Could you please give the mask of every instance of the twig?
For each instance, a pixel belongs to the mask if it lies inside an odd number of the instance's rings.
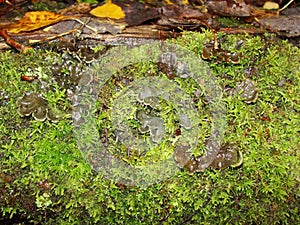
[[[251,34],[261,34],[265,33],[265,30],[256,28],[233,28],[235,29],[227,28],[221,28],[217,31],[220,32],[225,32],[227,34],[242,34],[246,33]],[[258,19],[256,18],[253,19],[262,27]]]
[[[11,5],[12,3],[10,1],[6,0],[0,0],[0,4],[3,3],[7,3],[5,4]]]
[[[277,13],[278,13],[286,9],[294,0],[290,0],[286,5],[277,11]]]
[[[93,27],[86,25],[89,23],[90,19],[88,19],[88,20],[84,22],[78,19],[74,18],[70,18],[70,20],[73,20],[83,25],[80,29],[75,28],[77,29],[70,30],[66,32],[53,36],[43,39],[37,40],[29,40],[30,45],[31,44],[41,42],[50,41],[58,38],[75,32],[81,29],[82,29],[82,27],[85,27],[91,30],[97,34],[99,32],[94,28]]]
[[[7,30],[3,29],[0,29],[0,36],[2,36],[5,42],[9,45],[21,52],[24,53],[25,53],[29,50],[33,48],[29,47],[28,47],[17,42],[12,38],[8,36]]]
[[[73,33],[77,31],[77,29],[74,29],[69,31],[53,36],[38,40],[29,40],[30,45],[31,44],[40,42],[44,42],[53,40],[66,35]]]
[[[83,22],[79,19],[75,19],[77,18],[71,20],[75,20],[77,22],[82,24],[82,27],[85,27],[91,30],[95,33],[97,34],[98,32],[96,29],[86,24],[88,24],[90,20],[90,17],[87,21]]]

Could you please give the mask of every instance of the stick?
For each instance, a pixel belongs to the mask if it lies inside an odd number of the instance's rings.
[[[294,0],[290,0],[285,6],[277,11],[277,13],[278,13],[286,9]]]
[[[30,38],[29,43],[31,44],[40,42],[44,42],[53,40],[58,38],[72,33],[77,31],[77,29],[74,29],[69,31],[53,36],[38,40],[31,40]]]
[[[26,53],[29,50],[33,48],[29,47],[28,47],[17,42],[12,38],[8,36],[7,30],[3,29],[0,29],[0,36],[2,36],[5,42],[9,45],[16,49],[22,53]]]

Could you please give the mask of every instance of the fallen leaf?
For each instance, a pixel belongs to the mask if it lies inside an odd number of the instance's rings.
[[[218,0],[207,1],[207,7],[209,11],[221,16],[229,16],[246,17],[251,16],[251,11],[247,4],[243,1],[245,0],[232,0],[234,1],[222,0],[220,1]]]
[[[133,3],[121,5],[124,13],[126,14],[125,21],[129,26],[136,26],[141,24],[145,22],[146,21],[153,20],[159,18],[159,10],[156,8],[152,6],[151,7],[145,4],[137,2],[131,2]]]
[[[263,5],[263,9],[270,10],[279,9],[279,4],[275,2],[268,1],[264,3],[266,4]]]
[[[162,26],[166,26],[170,28],[176,28],[180,27],[182,29],[195,29],[200,27],[201,26],[207,26],[207,22],[211,16],[207,13],[203,13],[199,10],[192,7],[193,6],[185,5],[178,5],[172,4],[174,5],[169,5],[161,7],[160,19],[157,22],[157,24]]]
[[[63,21],[46,28],[50,32],[55,34],[59,34],[67,32],[71,29],[71,30],[80,29],[83,35],[89,34],[93,34],[97,33],[100,34],[109,33],[114,34],[118,34],[122,33],[122,30],[124,30],[126,26],[126,23],[115,23],[115,22],[111,20],[107,20],[96,18],[85,17],[81,17],[80,20],[86,25],[82,28],[82,24],[75,21],[67,20],[69,21]],[[91,28],[95,29],[93,30],[89,29]]]
[[[121,7],[113,3],[112,4],[112,0],[107,0],[107,2],[106,3],[91,10],[90,13],[91,14],[97,17],[104,17],[114,19],[121,19],[125,17],[125,16],[124,12],[123,12]]]
[[[77,18],[73,16],[65,16],[54,12],[44,11],[31,11],[33,12],[29,12],[25,13],[24,17],[15,23],[7,25],[0,27],[2,29],[4,29],[8,31],[6,32],[13,33],[17,33],[35,30],[50,25],[54,24],[63,20],[73,19]]]
[[[282,16],[268,18],[264,18],[260,19],[260,22],[263,27],[265,27],[270,30],[278,33],[283,36],[288,37],[299,37],[300,35],[300,15],[294,15],[286,16],[280,15]]]

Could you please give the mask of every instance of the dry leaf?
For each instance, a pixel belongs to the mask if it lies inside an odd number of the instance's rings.
[[[293,14],[295,15],[291,15],[285,16],[281,15],[276,17],[264,18],[259,20],[262,26],[267,28],[272,31],[274,31],[285,37],[291,37],[295,38],[296,37],[300,37],[300,15],[299,15]]]
[[[102,5],[97,7],[90,11],[90,15],[91,14],[97,17],[104,17],[114,19],[121,19],[125,17],[125,16],[124,12],[123,12],[121,7],[113,3],[112,4],[112,0],[107,0],[107,2],[106,3]]]
[[[137,2],[133,2],[129,4],[122,5],[123,12],[126,14],[125,21],[129,26],[135,26],[140,25],[146,21],[157,19],[160,17],[159,9],[155,7],[149,6],[148,6],[145,4]]]
[[[119,34],[125,29],[126,25],[126,23],[116,23],[112,20],[99,20],[99,18],[81,17],[81,21],[86,25],[82,28],[82,24],[77,22],[78,21],[63,21],[46,28],[50,33],[59,34],[65,33],[69,31],[71,28],[71,30],[80,29],[82,33],[82,35],[99,33],[98,34],[110,33],[116,35],[114,34]]]
[[[10,33],[17,33],[35,30],[50,25],[54,24],[63,20],[72,19],[76,18],[73,16],[65,16],[57,13],[46,11],[31,11],[33,12],[29,12],[25,13],[24,17],[15,23],[7,25],[3,27],[0,28],[5,29]]]
[[[251,16],[251,11],[249,7],[245,2],[244,0],[236,0],[232,1],[224,0],[215,0],[213,1],[208,1],[207,3],[207,7],[209,11],[221,16],[225,16],[242,17],[247,17]]]
[[[279,4],[275,2],[268,1],[264,3],[266,4],[263,5],[263,9],[270,10],[280,9],[279,8]]]

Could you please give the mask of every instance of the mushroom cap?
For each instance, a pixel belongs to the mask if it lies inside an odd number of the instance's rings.
[[[153,142],[159,143],[165,136],[165,132],[164,121],[163,119],[158,117],[146,114],[143,110],[137,110],[135,114],[135,119],[136,119],[140,122],[141,126],[140,126],[139,130],[141,133],[145,133],[150,131],[150,135]]]

